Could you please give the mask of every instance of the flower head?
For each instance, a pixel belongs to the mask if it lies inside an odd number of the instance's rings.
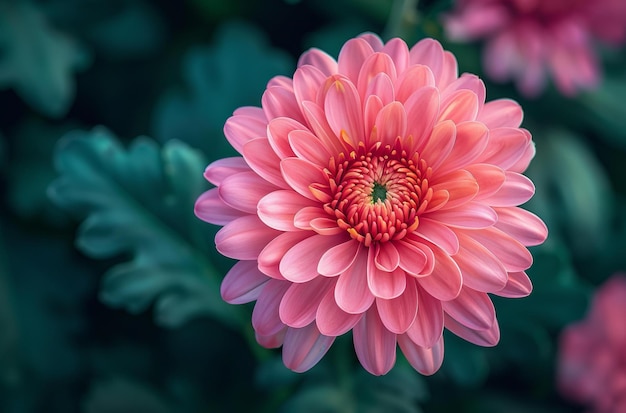
[[[336,60],[316,48],[302,54],[293,78],[275,77],[268,84],[260,107],[239,108],[224,127],[226,138],[243,157],[221,159],[208,166],[205,177],[217,187],[201,195],[196,204],[196,214],[205,221],[224,226],[216,235],[216,247],[224,255],[239,260],[222,281],[222,297],[230,303],[256,302],[251,320],[259,343],[267,347],[283,346],[283,360],[290,369],[303,372],[317,363],[338,336],[352,330],[355,350],[362,365],[374,375],[388,373],[395,361],[397,344],[417,371],[432,375],[443,362],[443,327],[478,345],[494,346],[500,337],[494,307],[487,293],[508,297],[526,296],[532,289],[525,271],[533,260],[526,246],[542,243],[548,232],[538,217],[518,207],[535,193],[532,182],[522,175],[535,152],[529,131],[519,128],[523,110],[510,99],[485,103],[484,83],[474,75],[458,76],[456,59],[435,40],[425,38],[410,49],[397,37],[384,44],[376,35],[366,34],[346,42]]]
[[[599,0],[595,1],[573,0],[457,0],[455,11],[444,19],[445,30],[451,39],[463,41],[486,39],[487,43],[483,56],[485,69],[488,75],[497,81],[515,80],[521,92],[529,96],[537,95],[544,87],[549,72],[552,76],[557,87],[565,95],[572,95],[580,89],[594,88],[599,79],[599,69],[592,42],[597,40],[618,45],[626,40],[626,3],[622,0]]]
[[[624,325],[626,318],[626,276],[622,274],[614,276],[598,289],[594,297],[589,313],[585,319],[566,328],[561,335],[557,380],[562,394],[572,400],[588,405],[597,413],[616,413],[626,411],[626,331]]]

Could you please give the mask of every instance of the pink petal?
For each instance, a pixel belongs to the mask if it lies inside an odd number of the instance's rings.
[[[448,51],[444,51],[443,58],[443,67],[441,73],[438,77],[438,87],[443,90],[450,84],[458,77],[458,66],[457,61],[455,57],[452,53]]]
[[[470,90],[476,95],[479,108],[484,104],[486,96],[486,89],[484,83],[478,76],[468,73],[464,73],[461,77],[455,79],[444,89],[439,90],[443,90],[442,99],[445,101],[457,91],[462,90]]]
[[[505,179],[505,172],[500,168],[496,166],[485,164],[474,164],[464,168],[471,173],[479,184],[479,191],[474,200],[480,200],[487,199],[498,191],[504,183]]]
[[[359,252],[361,247],[360,243],[352,239],[348,241],[337,245],[327,250],[322,256],[317,266],[317,271],[322,275],[329,277],[333,277],[345,272],[353,265]]]
[[[544,242],[548,234],[548,229],[541,219],[532,213],[518,207],[508,207],[506,208],[495,208],[498,215],[498,221],[496,227],[517,240],[526,246],[531,246],[538,245]]]
[[[365,40],[372,48],[375,52],[379,52],[383,50],[384,45],[382,40],[379,36],[375,34],[370,32],[365,32],[367,33],[360,34],[357,38]]]
[[[334,341],[335,337],[330,337],[321,335],[314,322],[309,325],[309,326],[297,329],[289,328],[285,335],[282,354],[283,362],[287,368],[300,373],[308,370],[318,363],[321,358],[326,354]]]
[[[297,212],[304,208],[314,203],[308,199],[303,197],[291,190],[279,190],[271,192],[260,199],[257,205],[257,213],[260,219],[268,226],[280,231],[295,231],[299,229],[294,226],[294,218]]]
[[[420,220],[417,232],[415,234],[420,237],[429,241],[444,250],[447,254],[452,255],[457,253],[459,248],[459,242],[454,232],[447,226],[437,221],[423,217]]]
[[[526,247],[514,239],[497,228],[492,227],[476,231],[467,231],[465,234],[474,239],[493,253],[504,266],[508,272],[522,271],[527,269],[531,266],[533,261],[532,256]]]
[[[427,263],[427,256],[422,250],[412,243],[401,240],[394,243],[395,246],[399,254],[399,266],[407,273],[414,276],[422,273]]]
[[[250,112],[256,114],[252,116],[240,115],[235,115],[231,117],[225,122],[224,133],[227,139],[234,149],[241,154],[244,144],[253,139],[267,136],[266,134],[267,121],[260,108],[253,108],[259,110],[259,112],[254,111]]]
[[[283,328],[276,333],[268,335],[262,335],[255,332],[255,338],[260,345],[266,348],[272,349],[281,347],[284,341],[284,337],[286,332],[288,328],[284,325]]]
[[[372,46],[368,42],[361,38],[355,38],[347,41],[340,50],[338,58],[338,72],[345,75],[348,78],[354,83],[357,82],[359,73],[365,59],[374,53]]]
[[[401,334],[407,331],[414,321],[418,310],[418,291],[416,283],[413,279],[408,279],[405,290],[400,296],[389,300],[380,298],[376,298],[376,304],[380,318],[385,327],[390,331],[397,334]]]
[[[399,102],[392,102],[381,109],[376,118],[375,123],[375,127],[377,130],[379,140],[382,144],[384,146],[388,145],[393,146],[396,138],[399,137],[404,138],[406,132],[407,120],[407,115],[402,104]]]
[[[425,147],[420,151],[422,152],[421,156],[433,170],[436,170],[438,166],[442,164],[451,151],[455,143],[456,135],[456,127],[452,121],[446,120],[435,125],[429,138],[426,143]]]
[[[465,233],[458,231],[456,236],[459,238],[460,246],[459,252],[455,254],[454,259],[461,270],[464,285],[474,290],[485,292],[492,292],[500,290],[507,284],[507,273],[505,268],[502,264],[488,249]]]
[[[409,328],[405,334],[417,345],[424,348],[431,348],[439,341],[443,334],[444,322],[444,313],[442,307],[441,302],[422,290],[418,288],[418,300],[419,304],[417,314],[413,324]]]
[[[338,226],[336,220],[329,218],[323,217],[318,218],[313,218],[310,222],[311,229],[319,234],[324,235],[335,235],[340,234],[346,232]]]
[[[251,169],[242,157],[231,157],[217,160],[208,165],[204,173],[204,177],[210,182],[218,187],[225,178],[236,173],[250,171]]]
[[[258,260],[258,268],[265,274],[273,278],[281,280],[285,280],[285,279],[280,272],[279,267],[280,262],[287,251],[300,242],[311,236],[311,233],[307,231],[299,231],[295,232],[288,232],[280,234],[266,245],[259,255]]]
[[[239,261],[233,266],[223,279],[220,290],[222,298],[227,302],[231,304],[242,304],[254,301],[258,298],[265,285],[270,279],[264,274],[259,271],[257,265],[257,261]]]
[[[449,226],[464,228],[485,228],[494,225],[498,220],[498,216],[493,209],[486,205],[478,202],[471,201],[452,209],[446,210],[441,210],[428,213],[427,218],[441,222]]]
[[[506,179],[504,183],[497,193],[490,197],[489,196],[488,202],[491,206],[502,207],[516,206],[526,202],[535,194],[535,187],[531,180],[524,176],[515,172],[505,171]]]
[[[339,336],[345,334],[355,326],[363,315],[361,314],[349,314],[342,310],[335,301],[334,290],[329,290],[319,304],[315,318],[317,326],[320,332],[327,336]]]
[[[355,351],[360,362],[367,371],[374,375],[382,375],[388,373],[395,363],[396,357],[396,335],[385,328],[379,316],[376,308],[371,308],[368,312],[363,315],[361,319],[355,326],[353,330],[353,338]]]
[[[404,292],[406,285],[406,274],[402,269],[398,268],[390,272],[380,269],[378,267],[375,263],[376,259],[376,255],[373,248],[370,248],[368,252],[367,279],[369,288],[372,294],[377,297],[389,299],[397,297]]]
[[[492,301],[486,293],[476,291],[464,286],[458,296],[454,300],[442,302],[444,312],[459,323],[473,330],[486,330],[493,326],[495,322],[495,310]]]
[[[359,73],[358,79],[355,85],[357,85],[357,89],[362,97],[366,97],[366,92],[371,81],[375,77],[380,73],[386,74],[393,83],[397,77],[396,68],[390,56],[386,54],[378,52],[371,55],[364,61]]]
[[[275,76],[269,80],[266,86],[268,88],[276,86],[284,88],[291,91],[293,88],[293,83],[292,79],[286,76],[282,75],[278,75],[276,76]]]
[[[353,265],[347,270],[339,276],[335,290],[335,299],[339,307],[344,311],[351,314],[360,314],[366,311],[371,306],[374,301],[374,297],[369,289],[367,279],[367,259],[368,255],[366,250],[362,248],[359,252]]]
[[[444,50],[439,42],[430,38],[425,38],[420,41],[410,49],[410,64],[420,64],[430,67],[437,83],[444,69]]]
[[[285,326],[280,319],[279,314],[279,306],[283,296],[291,284],[287,282],[276,280],[271,280],[267,282],[255,304],[252,315],[252,324],[256,333],[262,336],[268,336],[273,335],[281,331]]]
[[[322,170],[322,168],[306,160],[298,158],[287,158],[280,161],[280,168],[285,181],[298,193],[312,200],[317,200],[309,188],[310,185],[316,183],[322,183],[328,181]]]
[[[462,277],[461,272],[457,264],[451,257],[433,244],[431,247],[435,257],[433,270],[430,275],[419,278],[419,285],[429,294],[435,298],[442,301],[446,301],[454,299],[459,295],[462,285]]]
[[[292,157],[295,155],[290,147],[288,137],[290,132],[297,130],[307,130],[307,127],[292,119],[282,117],[284,118],[274,118],[269,122],[267,130],[267,137],[271,147],[279,158],[283,159],[288,157]]]
[[[402,39],[398,38],[393,38],[386,43],[382,49],[381,52],[388,54],[392,59],[398,74],[401,73],[407,69],[409,64],[409,50],[407,44]]]
[[[526,134],[530,143],[525,149],[523,154],[519,160],[509,167],[509,170],[513,172],[523,173],[528,167],[532,159],[534,158],[536,151],[534,142],[531,141],[531,137],[530,133],[526,130],[522,128],[522,132]]]
[[[475,197],[479,190],[479,186],[473,175],[467,171],[463,170],[456,170],[456,171],[449,173],[442,177],[432,181],[431,186],[434,192],[442,190],[448,192],[448,201],[442,206],[440,210],[444,210],[456,208],[470,201]]]
[[[367,148],[379,140],[376,129],[374,127],[378,114],[384,105],[383,100],[378,95],[370,95],[365,99],[364,116],[365,134],[366,134],[364,142]],[[386,75],[380,74],[381,77]]]
[[[324,109],[314,102],[306,101],[302,103],[303,113],[312,131],[320,140],[325,148],[332,154],[338,154],[344,151],[344,144],[339,139],[328,123]]]
[[[291,118],[301,123],[304,123],[304,119],[301,112],[300,107],[295,97],[293,90],[278,86],[271,86],[266,89],[262,97],[262,106],[265,114],[268,120],[281,117]]]
[[[217,225],[224,225],[236,219],[247,215],[246,213],[226,205],[219,196],[218,188],[214,188],[201,194],[197,200],[194,207],[194,212],[197,217],[209,223]]]
[[[447,315],[445,317],[445,327],[453,333],[469,342],[480,346],[489,347],[493,347],[499,342],[500,336],[499,324],[496,319],[488,329],[476,330],[463,325],[451,317]]]
[[[498,128],[490,130],[489,140],[489,144],[481,156],[478,161],[498,166],[503,169],[507,169],[516,163],[524,154],[528,145],[530,145],[530,139],[522,130],[514,128]]]
[[[321,71],[325,76],[329,76],[333,74],[337,73],[337,63],[334,58],[333,58],[325,52],[316,48],[312,48],[302,54],[298,60],[297,67],[300,68],[306,65],[310,65]],[[294,89],[296,88],[295,84],[296,82],[294,74]]]
[[[290,145],[294,153],[300,158],[317,165],[327,165],[331,157],[330,153],[315,135],[308,131],[303,131],[297,130],[290,133],[288,139]]]
[[[523,119],[523,111],[520,105],[516,101],[509,99],[498,99],[486,103],[481,109],[477,118],[477,120],[485,124],[489,129],[493,129],[503,127],[510,127],[515,128],[519,127]]]
[[[324,103],[324,109],[328,123],[336,136],[357,148],[358,142],[363,140],[364,136],[361,99],[355,87],[351,82],[342,79],[338,79],[329,87]]]
[[[512,298],[520,298],[528,296],[532,291],[533,287],[531,281],[525,272],[521,271],[522,272],[510,272],[508,275],[508,281],[504,288],[499,291],[493,293],[501,297]]]
[[[441,166],[438,172],[442,174],[451,171],[463,168],[471,163],[480,156],[488,145],[488,130],[481,122],[464,122],[456,125],[456,136],[455,143],[450,153],[446,159],[445,164]]]
[[[232,175],[224,179],[218,190],[220,198],[228,205],[234,208],[250,214],[256,214],[258,201],[269,193],[275,191],[276,187],[262,178],[253,171],[247,171]]]
[[[293,282],[300,283],[307,282],[318,276],[317,267],[322,256],[331,248],[346,240],[343,236],[324,236],[315,234],[295,245],[286,252],[281,261],[279,266],[281,274],[288,280]]]
[[[274,152],[266,138],[254,139],[246,143],[243,148],[243,152],[244,158],[252,170],[253,170],[260,176],[269,182],[281,188],[287,189],[288,186],[283,179],[280,169],[280,158]]]
[[[429,67],[424,65],[414,65],[404,72],[400,74],[396,82],[395,88],[396,92],[396,100],[397,100],[406,104],[415,93],[424,93],[420,90],[424,88],[438,90],[435,86],[435,82],[433,74]]]
[[[374,262],[377,268],[383,271],[391,272],[395,270],[399,265],[400,261],[400,257],[398,252],[393,243],[382,243],[377,245],[375,250],[374,257]]]
[[[443,337],[440,337],[438,341],[430,348],[425,348],[416,344],[405,334],[398,336],[398,344],[402,352],[412,367],[422,374],[428,376],[433,374],[439,370],[443,362],[444,350]]]
[[[395,93],[393,83],[389,76],[385,73],[379,73],[370,80],[363,96],[364,97],[363,101],[367,102],[367,100],[370,96],[374,95],[381,99],[383,106],[395,101]],[[366,133],[371,129],[365,128]],[[367,114],[367,109],[363,112]]]
[[[313,227],[311,225],[313,220],[328,218],[328,213],[320,206],[310,206],[303,208],[297,212],[294,218],[294,224],[297,228],[307,230],[313,230]],[[334,226],[338,228],[335,220]],[[341,230],[342,234],[346,231]]]
[[[333,289],[335,284],[333,280],[321,277],[318,277],[304,283],[295,283],[291,285],[282,298],[279,308],[279,315],[282,322],[292,328],[302,328],[313,322],[320,302],[327,292]]]
[[[259,254],[270,241],[281,233],[266,226],[256,215],[249,215],[237,219],[227,224],[217,232],[215,238],[216,248],[221,254],[233,259],[242,260],[256,260]]]
[[[438,121],[451,120],[456,124],[467,121],[474,121],[478,113],[479,105],[479,101],[475,92],[466,89],[462,89],[452,93],[451,95],[445,98],[442,96],[441,108]]]

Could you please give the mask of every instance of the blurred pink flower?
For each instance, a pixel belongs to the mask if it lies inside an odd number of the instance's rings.
[[[572,400],[590,406],[595,413],[626,413],[626,275],[620,274],[614,276],[596,291],[588,316],[582,321],[567,327],[561,334],[557,381],[562,394]]]
[[[456,58],[436,41],[426,38],[410,49],[397,37],[385,44],[377,36],[367,33],[344,44],[337,61],[316,48],[302,54],[293,78],[278,76],[269,81],[261,106],[238,108],[223,128],[227,139],[243,157],[225,158],[209,165],[204,176],[217,187],[203,194],[196,203],[196,215],[207,222],[224,226],[215,237],[218,252],[239,261],[224,278],[221,296],[230,303],[256,302],[251,320],[259,343],[267,347],[283,346],[283,362],[294,371],[306,371],[318,362],[338,336],[352,330],[357,358],[371,374],[386,374],[395,363],[397,344],[414,368],[426,375],[439,369],[443,358],[443,327],[478,345],[493,346],[500,338],[493,304],[487,293],[508,297],[528,296],[532,287],[525,271],[533,261],[526,246],[543,243],[548,231],[540,218],[518,207],[534,195],[534,184],[522,174],[536,151],[529,132],[519,128],[523,113],[518,103],[504,99],[486,103],[484,83],[470,73],[458,77]]]
[[[483,39],[487,41],[483,56],[485,72],[496,81],[514,80],[522,93],[528,96],[534,96],[540,93],[545,86],[547,73],[551,74],[558,89],[565,95],[573,95],[580,89],[588,89],[596,86],[601,75],[594,49],[594,39],[617,45],[626,41],[626,0],[456,0],[456,7],[452,14],[444,17],[444,24],[448,37],[453,40],[464,41]]]

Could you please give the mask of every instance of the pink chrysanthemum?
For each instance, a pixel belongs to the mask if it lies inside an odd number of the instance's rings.
[[[587,405],[596,413],[617,413],[626,412],[626,275],[615,275],[597,290],[590,310],[586,319],[567,327],[561,334],[557,381],[563,395],[574,401]]]
[[[397,343],[411,364],[423,374],[433,374],[443,362],[443,327],[478,345],[492,346],[500,339],[493,305],[487,293],[508,297],[526,296],[532,289],[525,271],[533,260],[525,246],[540,244],[548,233],[541,219],[517,206],[533,196],[534,186],[523,174],[535,152],[529,131],[519,128],[523,110],[511,99],[485,103],[485,89],[481,79],[467,73],[458,78],[456,58],[433,39],[424,39],[410,49],[397,37],[385,44],[377,36],[367,33],[344,44],[337,61],[316,48],[302,54],[293,78],[278,76],[269,81],[261,106],[238,108],[223,128],[227,139],[243,157],[225,158],[209,165],[204,176],[217,187],[203,194],[196,203],[196,215],[205,221],[224,226],[214,238],[221,254],[239,260],[222,281],[222,298],[231,303],[256,302],[251,320],[260,344],[267,347],[283,346],[283,361],[294,371],[305,371],[317,363],[338,336],[351,330],[359,362],[372,374],[386,374],[395,363]]]
[[[484,54],[484,66],[488,75],[497,81],[515,80],[521,92],[529,96],[536,96],[543,88],[549,71],[558,89],[566,95],[572,95],[580,89],[594,88],[599,78],[599,70],[593,43],[595,39],[612,44],[622,44],[626,38],[626,1],[619,0],[457,0],[455,11],[444,19],[444,26],[449,37],[454,40],[467,41],[486,38],[487,42]]]

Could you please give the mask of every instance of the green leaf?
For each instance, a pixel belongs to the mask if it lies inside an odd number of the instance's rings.
[[[294,68],[292,61],[284,52],[271,48],[264,34],[253,27],[240,23],[229,23],[219,28],[215,34],[214,45],[210,47],[197,47],[190,50],[184,58],[182,75],[186,86],[186,93],[176,90],[170,90],[163,95],[156,107],[153,122],[153,129],[156,137],[162,142],[179,138],[194,147],[201,148],[212,160],[235,153],[223,136],[223,125],[234,110],[241,106],[253,105],[259,106],[267,82],[274,76],[287,73]]]
[[[89,55],[74,40],[50,26],[43,14],[31,0],[0,1],[0,88],[13,88],[23,100],[36,110],[47,116],[54,117],[61,117],[67,112],[74,98],[75,86],[72,76],[74,71],[85,68],[89,62]]]
[[[143,311],[153,304],[157,323],[167,326],[177,326],[196,316],[209,314],[225,323],[239,327],[238,307],[227,305],[221,298],[219,292],[220,277],[205,255],[211,249],[203,235],[204,225],[192,214],[195,199],[206,188],[202,172],[207,163],[199,153],[178,141],[168,142],[162,149],[153,141],[145,137],[136,138],[126,151],[109,131],[100,127],[89,132],[75,131],[68,134],[60,142],[55,153],[55,165],[61,176],[49,187],[49,193],[55,203],[85,219],[79,227],[76,243],[78,248],[91,258],[107,258],[130,255],[130,261],[116,265],[105,274],[100,295],[104,302],[114,307],[122,307],[133,313]]]

